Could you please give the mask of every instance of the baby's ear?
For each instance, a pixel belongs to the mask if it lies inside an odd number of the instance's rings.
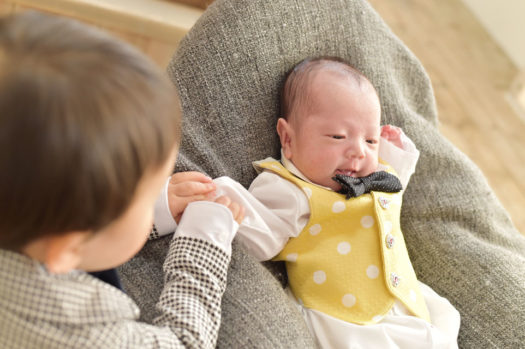
[[[279,135],[281,146],[283,150],[284,155],[287,159],[291,159],[292,153],[291,144],[293,140],[294,134],[293,128],[291,126],[284,118],[279,118],[276,126],[278,135]]]
[[[81,252],[83,245],[87,239],[88,233],[79,231],[81,232],[69,232],[65,234],[48,237],[45,246],[45,250],[44,263],[49,271],[52,273],[66,273],[78,267],[82,260]]]

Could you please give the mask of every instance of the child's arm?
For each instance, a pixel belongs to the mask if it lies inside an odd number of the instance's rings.
[[[196,201],[209,199],[214,197],[215,186],[211,178],[199,172],[193,171],[187,172],[178,172],[169,177],[162,191],[155,204],[154,225],[152,237],[165,235],[174,232],[184,210],[189,203]]]
[[[381,138],[379,150],[379,158],[385,161],[394,168],[398,175],[403,187],[406,188],[411,176],[415,172],[415,168],[419,157],[419,152],[412,141],[408,138],[400,128],[390,125],[384,125],[381,130]]]
[[[231,248],[223,249],[212,242],[219,239],[223,245],[230,246],[243,215],[242,207],[229,198],[219,197],[214,201],[198,201],[188,204],[171,241],[163,265],[164,285],[156,306],[159,316],[153,321],[153,325],[138,321],[139,314],[137,309],[127,296],[116,290],[109,290],[110,294],[123,305],[122,313],[110,316],[97,322],[100,316],[96,310],[87,313],[88,318],[94,318],[88,324],[90,329],[82,333],[89,332],[89,338],[82,337],[78,343],[103,348],[157,349],[166,348],[215,348],[216,342],[221,321],[221,300],[226,287],[227,272],[231,256]],[[94,299],[92,303],[102,302],[102,308],[108,302],[114,301],[110,296],[109,300]],[[77,293],[72,293],[70,297],[75,297]],[[104,285],[105,292],[110,288]]]
[[[175,234],[163,266],[165,281],[165,285],[157,305],[162,314],[153,321],[157,325],[168,326],[188,346],[202,348],[212,348],[215,344],[220,323],[220,311],[221,301],[226,285],[226,275],[231,253],[231,243],[239,225],[243,218],[243,208],[228,197],[222,196],[212,201],[198,201],[190,203],[186,208]],[[218,240],[223,245],[227,245],[229,249],[223,250],[213,242]]]
[[[244,218],[245,210],[244,206],[231,199],[229,196],[223,195],[214,199],[214,201],[196,201],[189,204],[184,213],[175,233],[175,237],[188,237],[201,239],[209,242],[231,254],[231,243],[239,227],[239,225]],[[229,226],[224,225],[228,218],[228,213],[233,219],[233,232]]]

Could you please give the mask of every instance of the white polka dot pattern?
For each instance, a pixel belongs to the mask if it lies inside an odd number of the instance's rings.
[[[362,217],[360,222],[362,227],[367,229],[372,227],[374,224],[374,219],[372,216],[368,216],[368,215]]]
[[[379,275],[379,269],[378,267],[374,265],[371,265],[367,267],[366,271],[366,275],[371,279],[376,279]]]
[[[354,306],[356,302],[356,298],[354,295],[350,294],[345,294],[342,299],[342,303],[345,307],[349,308]]]
[[[324,271],[320,270],[313,273],[313,279],[316,284],[323,284],[326,280],[326,275]]]
[[[312,226],[309,229],[310,234],[314,236],[319,234],[321,232],[322,228],[320,224],[316,224]]]
[[[341,242],[337,245],[337,250],[339,254],[344,255],[348,254],[351,250],[351,245],[349,242],[345,241]]]
[[[342,201],[335,201],[332,207],[332,212],[335,213],[339,213],[343,212],[346,208],[346,206],[344,202]]]

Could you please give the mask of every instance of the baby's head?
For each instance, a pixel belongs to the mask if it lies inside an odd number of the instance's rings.
[[[331,179],[337,174],[344,174],[355,177],[362,177],[377,171],[380,133],[380,102],[374,87],[366,77],[341,59],[328,57],[303,60],[286,76],[281,95],[281,117],[278,121],[277,128],[284,156],[293,163],[298,170],[312,182],[338,191],[341,186]]]
[[[104,33],[71,20],[31,12],[0,19],[0,169],[0,248],[24,253],[47,262],[43,253],[52,254],[62,247],[54,241],[64,244],[82,242],[81,260],[76,267],[87,270],[110,268],[127,260],[142,246],[151,228],[153,203],[173,166],[180,135],[180,110],[176,93],[171,83],[156,66],[136,50]],[[71,240],[60,240],[71,235]]]

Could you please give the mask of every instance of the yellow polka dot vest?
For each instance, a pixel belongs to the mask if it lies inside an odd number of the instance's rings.
[[[293,183],[303,190],[308,198],[311,212],[309,222],[296,238],[291,238],[283,250],[273,260],[285,260],[291,289],[298,301],[306,307],[314,309],[345,321],[363,325],[377,323],[392,307],[397,298],[416,316],[429,321],[429,314],[408,255],[400,226],[401,193],[392,193],[374,192],[346,200],[344,195],[320,187],[297,178],[276,161],[260,163],[259,167],[272,171]]]

